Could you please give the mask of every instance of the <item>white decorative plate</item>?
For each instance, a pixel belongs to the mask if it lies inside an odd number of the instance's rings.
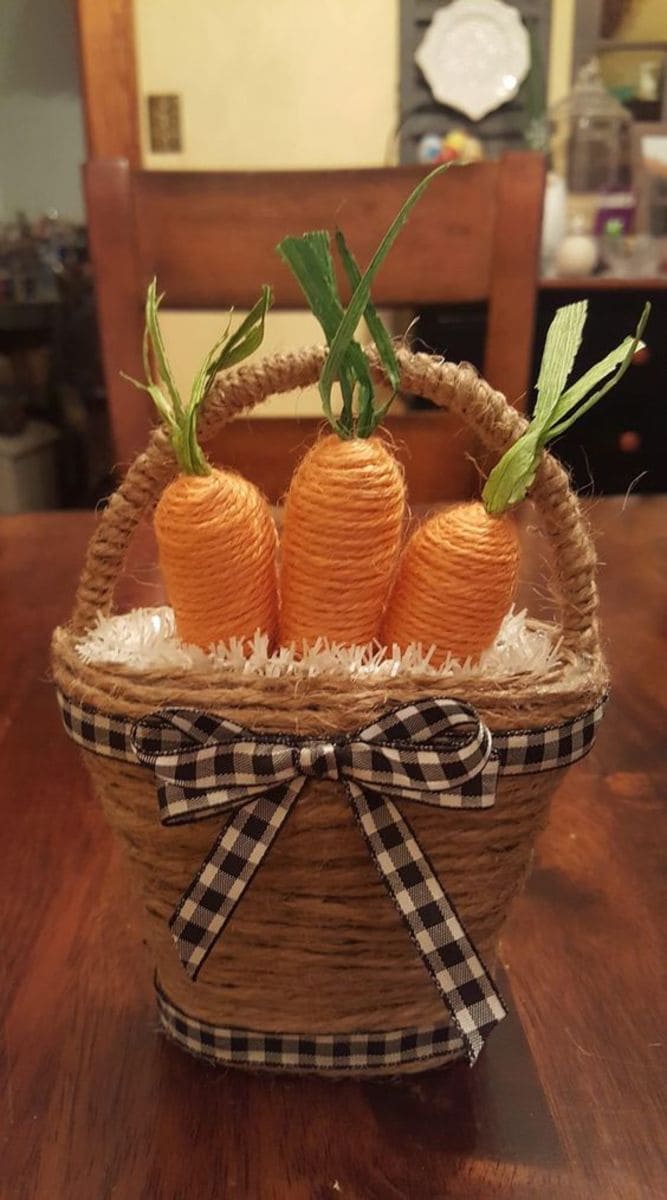
[[[438,101],[462,112],[471,119],[477,121],[515,96],[530,67],[530,45],[528,33],[517,10],[501,0],[454,0],[447,6],[437,10],[414,57]]]

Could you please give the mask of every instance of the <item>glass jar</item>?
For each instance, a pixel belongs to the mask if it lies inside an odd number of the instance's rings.
[[[602,202],[608,206],[611,199],[614,207],[632,206],[631,115],[607,90],[602,79],[598,62],[594,59],[580,69],[571,94],[551,108],[549,115],[551,154],[554,168],[565,180],[568,193],[568,211],[571,218],[576,216],[585,219],[589,231],[594,232],[598,208]]]

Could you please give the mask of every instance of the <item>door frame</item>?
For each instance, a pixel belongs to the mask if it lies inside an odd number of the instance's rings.
[[[141,166],[141,140],[133,0],[76,0],[79,56],[87,154],[89,160],[96,158],[124,158],[133,167]]]

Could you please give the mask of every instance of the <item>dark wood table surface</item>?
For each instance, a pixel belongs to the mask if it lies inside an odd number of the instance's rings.
[[[599,544],[605,630],[614,671],[613,699],[594,753],[570,773],[558,794],[529,885],[513,909],[502,940],[503,987],[512,1009],[472,1073],[464,1066],[399,1082],[341,1082],[260,1076],[214,1068],[191,1059],[157,1034],[150,965],[141,942],[140,923],[128,900],[124,862],[91,796],[75,748],[61,732],[47,662],[50,629],[67,614],[93,514],[44,514],[0,520],[1,757],[2,934],[0,1002],[4,1011],[0,1127],[0,1200],[404,1200],[511,1198],[515,1200],[644,1200],[667,1196],[667,1153],[660,917],[664,917],[662,801],[666,783],[665,730],[667,500],[649,497],[601,501],[591,508]]]

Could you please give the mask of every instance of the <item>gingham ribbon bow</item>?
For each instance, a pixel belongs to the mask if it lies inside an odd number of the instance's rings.
[[[407,799],[445,808],[483,808],[493,805],[499,764],[490,733],[473,708],[457,700],[444,698],[402,705],[355,733],[326,740],[261,733],[199,711],[167,708],[135,723],[130,737],[138,760],[155,771],[162,823],[169,825],[229,814],[227,821],[169,921],[183,967],[195,979],[309,778],[341,780],[373,860],[463,1038],[470,1061],[475,1061],[491,1028],[506,1015],[504,1005],[429,862],[393,800]]]

